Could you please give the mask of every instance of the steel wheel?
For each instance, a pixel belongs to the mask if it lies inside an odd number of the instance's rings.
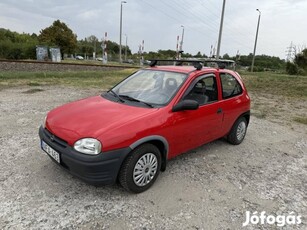
[[[232,144],[237,145],[241,143],[244,139],[246,134],[247,128],[247,121],[245,117],[241,117],[237,119],[229,133],[227,137],[228,141]]]
[[[134,183],[138,186],[144,186],[150,182],[154,177],[157,171],[158,161],[156,156],[152,153],[147,153],[141,157],[137,162],[134,168],[133,173],[133,177]]]
[[[159,174],[161,167],[161,154],[159,150],[154,144],[147,143],[138,147],[131,152],[124,161],[119,174],[119,181],[122,186],[127,190],[136,193],[144,192],[153,185]]]
[[[244,138],[246,131],[246,122],[242,121],[241,121],[238,126],[237,129],[236,135],[238,140],[240,141]]]

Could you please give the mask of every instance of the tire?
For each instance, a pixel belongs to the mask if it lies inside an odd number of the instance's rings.
[[[125,160],[120,170],[119,177],[119,181],[123,188],[124,188],[128,191],[135,193],[140,193],[145,191],[151,187],[157,178],[159,174],[161,166],[161,154],[159,150],[155,145],[149,144],[143,144],[132,151],[129,155]]]
[[[242,117],[238,118],[240,119],[237,119],[227,137],[228,142],[234,145],[238,145],[239,144],[243,141],[246,134],[247,128],[247,123],[246,118]]]

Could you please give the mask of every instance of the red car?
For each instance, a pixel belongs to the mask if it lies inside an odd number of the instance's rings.
[[[42,149],[57,163],[74,175],[90,184],[97,185],[113,184],[117,181],[127,190],[137,193],[147,190],[156,180],[160,171],[165,171],[168,160],[190,150],[225,136],[231,144],[240,144],[244,139],[250,118],[250,99],[241,78],[238,73],[225,69],[202,67],[198,62],[193,66],[156,66],[156,61],[149,67],[135,72],[107,92],[100,95],[67,104],[54,109],[48,113],[44,123],[39,130]]]

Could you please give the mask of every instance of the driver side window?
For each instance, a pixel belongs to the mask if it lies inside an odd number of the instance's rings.
[[[192,84],[186,96],[184,96],[184,99],[194,100],[198,102],[199,105],[202,105],[210,103],[218,100],[218,93],[217,88],[216,79],[214,75],[210,75],[208,76],[199,78],[194,82]]]

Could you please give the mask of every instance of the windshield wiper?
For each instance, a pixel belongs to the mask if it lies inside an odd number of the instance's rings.
[[[149,103],[142,101],[139,100],[128,95],[117,95],[121,98],[123,98],[128,100],[137,102],[142,103],[148,106],[149,107],[153,108],[153,105]]]
[[[111,90],[108,91],[108,93],[112,93],[112,95],[116,97],[120,102],[124,102],[125,101],[121,98],[120,97],[118,94],[111,89]]]

